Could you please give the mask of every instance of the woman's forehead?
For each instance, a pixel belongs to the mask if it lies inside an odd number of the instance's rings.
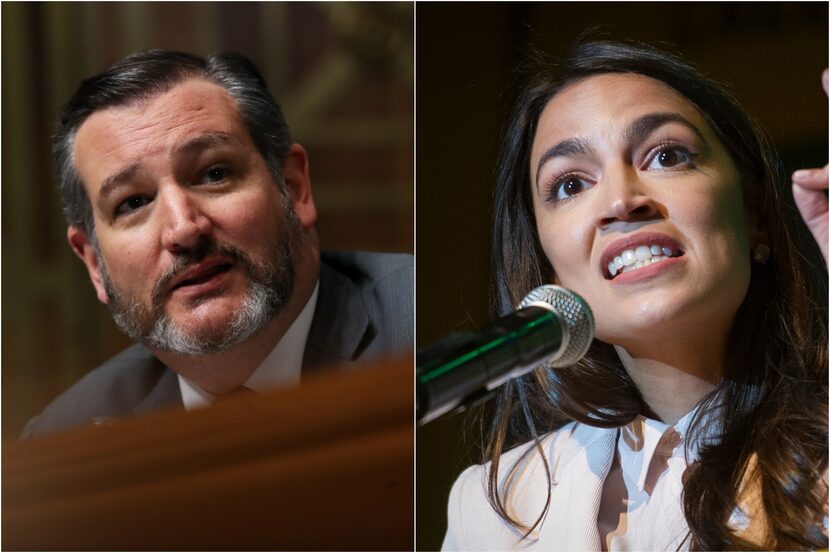
[[[534,140],[534,154],[538,154],[539,142],[550,143],[569,138],[589,138],[594,135],[611,136],[622,133],[631,121],[648,113],[677,113],[705,132],[711,133],[709,126],[694,104],[668,85],[660,81],[643,75],[627,73],[609,73],[584,78],[568,84],[549,101],[540,115]]]

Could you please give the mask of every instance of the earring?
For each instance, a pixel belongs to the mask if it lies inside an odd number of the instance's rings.
[[[760,264],[765,264],[769,259],[771,252],[769,247],[765,244],[760,242],[752,249],[752,256],[754,260]]]

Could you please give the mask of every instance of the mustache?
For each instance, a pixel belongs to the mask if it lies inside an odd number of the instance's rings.
[[[209,238],[203,238],[194,246],[178,255],[171,266],[157,281],[152,290],[152,304],[157,308],[162,305],[164,297],[169,290],[170,284],[182,274],[194,266],[200,263],[209,257],[224,257],[235,263],[241,264],[250,275],[254,263],[252,259],[241,250],[229,244],[220,244]]]

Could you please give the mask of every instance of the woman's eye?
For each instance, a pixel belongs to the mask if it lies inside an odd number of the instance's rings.
[[[574,176],[566,176],[555,182],[551,190],[550,199],[555,202],[566,200],[571,198],[590,188],[591,185],[581,178]]]
[[[692,155],[685,149],[677,147],[665,147],[658,150],[652,158],[647,166],[647,170],[652,170],[669,169],[682,164],[686,164],[692,162]]]
[[[116,208],[116,215],[123,215],[134,211],[150,203],[150,199],[142,196],[132,196],[118,204]]]

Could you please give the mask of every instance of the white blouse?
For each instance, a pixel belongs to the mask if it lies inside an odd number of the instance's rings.
[[[673,427],[659,421],[639,417],[618,431],[616,452],[604,484],[598,519],[598,528],[603,551],[659,551],[688,549],[688,530],[683,513],[681,501],[683,475],[689,464],[686,459],[684,437],[694,412],[687,415]]]
[[[605,429],[572,423],[544,438],[542,444],[551,474],[550,506],[544,519],[527,538],[522,538],[523,533],[502,519],[489,504],[486,493],[489,464],[469,467],[453,485],[448,509],[449,523],[442,550],[519,550],[576,551],[581,550],[642,551],[689,549],[689,531],[683,515],[681,499],[684,472],[697,455],[698,448],[693,444],[687,450],[684,436],[694,415],[694,409],[673,426],[641,417],[620,429]],[[544,463],[529,443],[501,455],[499,482],[507,512],[528,526],[532,526],[544,509],[548,487]],[[733,517],[740,527],[740,517]]]

